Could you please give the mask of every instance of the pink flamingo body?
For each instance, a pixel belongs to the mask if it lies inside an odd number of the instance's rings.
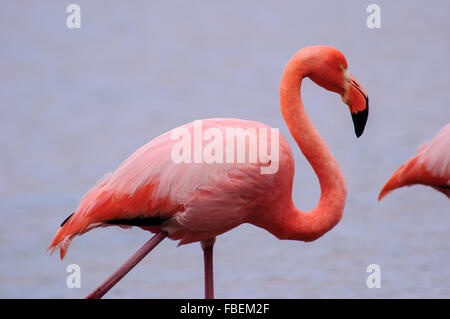
[[[280,134],[279,170],[274,174],[260,174],[261,162],[252,163],[175,163],[171,157],[171,152],[178,140],[172,140],[172,130],[153,140],[139,149],[126,160],[112,175],[89,191],[83,198],[76,212],[57,235],[56,240],[69,236],[60,247],[63,258],[71,236],[99,226],[109,226],[103,221],[158,217],[168,221],[162,226],[142,227],[157,233],[162,228],[169,233],[169,238],[180,241],[179,245],[210,239],[243,223],[255,221],[269,210],[274,224],[279,213],[293,207],[290,196],[294,174],[294,161],[290,147],[285,138]],[[219,129],[225,137],[225,128],[270,128],[266,124],[236,119],[206,119],[202,121],[203,131],[213,127]],[[193,122],[181,126],[193,133]],[[247,148],[258,147],[250,144],[250,140],[245,144]],[[210,142],[203,140],[203,148]],[[270,145],[270,134],[267,143]]]
[[[212,274],[212,249],[215,237],[243,223],[249,223],[265,229],[280,239],[289,239],[305,241],[315,240],[335,226],[341,219],[345,204],[347,191],[345,180],[337,162],[307,116],[302,103],[300,90],[302,79],[308,77],[324,88],[339,93],[351,111],[357,137],[361,135],[367,119],[368,109],[368,99],[364,90],[347,70],[347,63],[343,55],[336,49],[325,46],[315,46],[300,50],[287,65],[280,85],[280,101],[282,114],[293,137],[318,176],[321,188],[321,197],[316,207],[308,212],[302,212],[295,207],[292,200],[292,186],[294,175],[294,159],[289,144],[280,133],[279,142],[278,170],[272,174],[261,174],[260,167],[268,164],[260,159],[255,163],[173,163],[171,153],[177,141],[171,138],[172,130],[156,138],[136,151],[108,178],[91,189],[82,199],[75,213],[63,222],[49,247],[54,250],[60,248],[62,259],[65,255],[69,244],[73,237],[96,227],[115,225],[126,227],[137,226],[156,233],[158,237],[138,258],[143,258],[165,235],[184,244],[200,241],[205,254],[205,293],[207,298],[213,297]],[[203,130],[214,128],[225,134],[226,128],[271,128],[263,123],[234,119],[210,119],[202,121]],[[112,281],[117,282],[127,272],[120,270]],[[101,289],[102,293],[95,293],[91,297],[101,297],[112,285],[108,283],[108,288]],[[182,127],[193,133],[193,122]],[[267,133],[265,145],[271,145],[271,136]],[[255,146],[249,142],[245,144],[247,152]],[[208,141],[202,141],[204,148]]]
[[[420,184],[430,186],[446,195],[450,199],[450,123],[438,132],[429,144],[424,144],[419,148],[418,153],[397,169],[382,189],[379,195],[379,200],[395,189],[406,186],[411,186],[415,184]]]

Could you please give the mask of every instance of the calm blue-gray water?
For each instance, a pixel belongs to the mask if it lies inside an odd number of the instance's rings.
[[[348,198],[343,219],[335,228],[314,243],[280,241],[265,231],[250,225],[243,225],[217,238],[215,249],[216,298],[450,298],[450,212],[448,198],[430,188],[419,186],[397,190],[379,203],[376,195],[393,171],[415,153],[420,145],[434,136],[450,119],[450,40],[448,36],[450,3],[445,1],[376,1],[381,7],[381,29],[367,28],[367,1],[225,1],[75,1],[81,6],[81,29],[68,29],[66,23],[68,2],[56,1],[1,1],[0,9],[0,298],[80,298],[87,295],[149,238],[149,234],[140,229],[102,228],[75,238],[64,261],[45,252],[59,225],[76,207],[80,198],[105,173],[113,170],[136,149],[162,133],[191,120],[215,117],[229,117],[260,121],[277,128],[289,139],[296,161],[294,200],[297,207],[306,211],[316,206],[320,191],[315,174],[291,138],[280,113],[278,89],[284,66],[296,51],[308,45],[323,44],[334,46],[343,52],[351,70],[370,96],[370,114],[364,135],[358,140],[354,135],[350,114],[338,95],[328,92],[305,79],[302,91],[307,112],[340,164],[348,184]],[[166,240],[125,277],[106,297],[123,298],[203,298],[203,256],[199,243],[178,247],[174,241]],[[81,266],[81,288],[68,289],[66,268],[70,263]],[[369,264],[379,264],[381,271],[381,287],[369,289],[366,284]]]

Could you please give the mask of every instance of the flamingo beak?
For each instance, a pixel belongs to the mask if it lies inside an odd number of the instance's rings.
[[[352,117],[353,122],[356,136],[359,137],[361,136],[364,130],[367,121],[369,110],[369,100],[368,96],[362,87],[354,77],[350,74],[347,80],[348,85],[346,89],[345,93],[343,97],[343,101],[349,106]]]
[[[366,102],[366,107],[363,111],[355,113],[351,113],[355,131],[355,134],[358,138],[363,134],[367,120],[369,111],[369,102],[367,97]]]

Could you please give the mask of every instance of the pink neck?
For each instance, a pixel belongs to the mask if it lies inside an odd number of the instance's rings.
[[[281,233],[274,234],[281,238],[308,241],[315,240],[334,227],[342,217],[347,193],[345,180],[338,164],[305,112],[301,97],[301,81],[308,75],[314,64],[310,57],[302,55],[302,50],[287,64],[283,75],[280,88],[280,99],[281,111],[291,134],[318,177],[321,189],[321,194],[319,202],[315,208],[309,212],[302,212],[295,207],[291,200],[287,208],[287,216],[283,226],[278,228]]]

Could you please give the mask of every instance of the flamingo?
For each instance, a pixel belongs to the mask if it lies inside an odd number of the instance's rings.
[[[430,186],[446,195],[450,199],[450,122],[445,126],[439,131],[429,144],[426,143],[419,147],[418,153],[397,169],[390,178],[379,193],[378,200],[380,200],[393,190],[405,186],[411,186],[415,184],[420,184]]]
[[[269,165],[267,161],[236,163],[174,163],[171,154],[176,142],[170,137],[176,128],[154,139],[139,149],[121,164],[111,176],[95,186],[82,198],[76,211],[62,223],[48,248],[52,253],[59,248],[61,259],[65,256],[72,238],[96,227],[116,225],[123,227],[137,226],[156,234],[121,267],[86,298],[100,298],[148,253],[166,237],[179,241],[179,245],[200,242],[204,253],[204,267],[205,299],[214,298],[213,271],[213,246],[217,236],[243,223],[250,223],[266,230],[281,240],[313,241],[322,236],[336,225],[342,217],[347,195],[347,186],[339,165],[306,114],[301,97],[301,81],[306,77],[328,90],[338,93],[349,107],[357,138],[363,133],[368,115],[368,95],[349,71],[346,59],[341,52],[331,46],[311,46],[302,49],[295,54],[285,68],[280,87],[280,102],[282,114],[291,134],[318,177],[321,189],[320,199],[316,207],[308,212],[302,212],[294,206],[292,199],[292,189],[294,174],[294,160],[290,146],[281,133],[278,138],[279,157],[270,159],[277,162],[278,170],[271,174],[262,174],[259,168]],[[262,123],[237,119],[203,119],[202,130],[212,128],[224,134],[227,128],[252,128],[256,130],[270,127]],[[189,132],[196,130],[192,122],[180,127]],[[245,146],[247,151],[258,146],[250,141]],[[266,134],[263,139],[270,143],[272,135]]]

